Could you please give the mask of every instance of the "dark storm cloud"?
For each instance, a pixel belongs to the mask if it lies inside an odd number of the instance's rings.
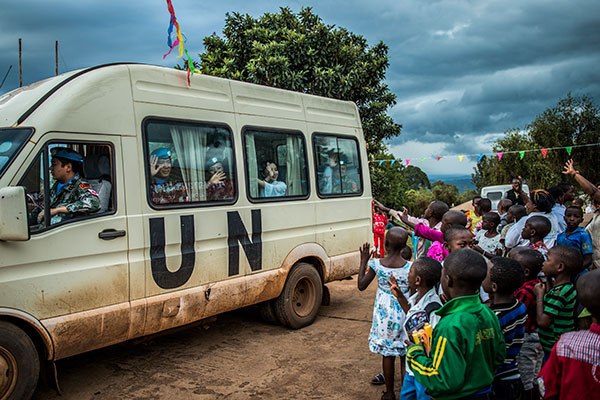
[[[586,94],[600,100],[599,74],[596,67],[600,59],[597,43],[600,4],[588,1],[560,2],[531,1],[527,2],[459,2],[452,2],[452,7],[438,2],[421,3],[413,13],[406,7],[398,6],[398,12],[390,12],[397,20],[399,40],[390,42],[390,53],[394,67],[388,72],[389,84],[398,96],[398,104],[391,113],[404,127],[402,135],[391,142],[395,144],[416,140],[432,143],[438,142],[449,151],[453,150],[456,133],[462,138],[463,151],[467,138],[493,132],[503,132],[510,128],[523,128],[546,108],[552,106],[569,92],[577,95]]]

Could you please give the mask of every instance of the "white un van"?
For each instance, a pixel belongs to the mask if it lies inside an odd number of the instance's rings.
[[[313,323],[323,298],[328,299],[325,283],[355,274],[358,270],[360,245],[371,240],[371,191],[364,139],[356,104],[197,74],[187,86],[185,71],[146,65],[114,64],[66,73],[5,94],[0,102],[0,399],[32,396],[41,367],[55,377],[54,360],[184,325],[234,309],[260,303],[264,314],[294,329]],[[81,193],[94,195],[93,207],[70,207],[78,211],[54,216],[60,168],[74,168],[86,179],[77,186]],[[82,162],[61,163],[59,155],[77,153]]]

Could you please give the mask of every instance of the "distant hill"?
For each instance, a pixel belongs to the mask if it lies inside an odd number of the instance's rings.
[[[427,175],[431,183],[440,180],[448,184],[452,184],[456,186],[459,190],[460,193],[466,190],[473,190],[476,188],[473,183],[470,175]]]

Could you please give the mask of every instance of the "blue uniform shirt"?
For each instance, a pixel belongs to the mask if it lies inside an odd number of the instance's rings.
[[[592,246],[591,237],[583,228],[579,227],[568,236],[567,237],[567,232],[560,233],[557,238],[557,245],[564,245],[575,248],[580,251],[582,255],[593,254]]]

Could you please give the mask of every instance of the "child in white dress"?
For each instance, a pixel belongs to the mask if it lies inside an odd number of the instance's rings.
[[[502,251],[503,247],[500,241],[501,236],[498,232],[497,229],[501,219],[498,213],[493,212],[489,212],[484,215],[482,221],[482,229],[478,231],[475,237],[476,244],[472,248],[488,258],[491,258],[502,255]]]
[[[411,263],[402,257],[401,252],[406,245],[408,234],[403,228],[395,227],[387,232],[384,242],[386,257],[379,259],[369,260],[372,254],[369,243],[365,243],[360,249],[361,255],[360,268],[358,278],[358,290],[365,290],[376,276],[378,287],[374,307],[372,325],[369,337],[369,347],[372,352],[383,356],[383,369],[386,387],[382,399],[396,399],[394,391],[395,357],[399,356],[403,358],[406,353],[406,345],[403,339],[403,326],[406,315],[395,296],[391,292],[389,285],[390,275],[394,276],[400,289],[409,298],[409,290],[408,279]]]

